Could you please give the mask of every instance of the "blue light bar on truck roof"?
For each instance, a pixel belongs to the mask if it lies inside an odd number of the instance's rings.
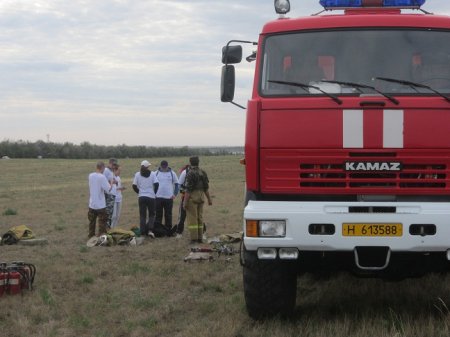
[[[424,4],[426,0],[320,0],[320,4],[326,9],[352,8],[365,7],[391,7],[400,8],[420,8]]]

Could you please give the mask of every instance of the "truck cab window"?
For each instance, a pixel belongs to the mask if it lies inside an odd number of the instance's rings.
[[[374,87],[386,93],[404,95],[434,95],[430,91],[393,83],[375,83],[375,77],[385,77],[426,84],[444,93],[450,93],[450,45],[446,42],[450,36],[448,31],[440,30],[398,29],[365,29],[353,30],[349,29],[336,31],[320,31],[268,36],[263,44],[264,52],[260,90],[262,96],[272,96],[322,95],[318,90],[305,90],[275,83],[268,83],[268,81],[287,81],[319,86],[330,90],[330,85],[321,80],[334,80],[344,82],[351,82]],[[358,95],[366,93],[341,85],[332,87],[332,93]]]

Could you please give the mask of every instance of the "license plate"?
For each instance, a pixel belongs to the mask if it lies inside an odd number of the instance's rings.
[[[381,237],[398,237],[402,236],[402,223],[344,223],[342,227],[342,236],[358,236]]]

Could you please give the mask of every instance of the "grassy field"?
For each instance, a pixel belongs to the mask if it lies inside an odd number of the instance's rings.
[[[87,208],[88,198],[87,175],[94,170],[95,162],[84,160],[14,160],[0,160],[0,235],[19,223],[29,225],[37,236],[48,238],[49,244],[45,246],[0,246],[0,261],[23,260],[37,265],[35,289],[22,295],[0,297],[0,330],[2,336],[101,336],[260,337],[309,336],[313,337],[378,336],[450,337],[450,276],[433,275],[423,278],[391,283],[370,279],[356,279],[347,275],[340,275],[330,280],[318,280],[307,277],[299,279],[297,305],[294,317],[288,320],[274,319],[263,322],[254,322],[247,316],[243,296],[241,269],[237,254],[229,259],[221,255],[211,262],[184,262],[183,258],[189,253],[190,246],[187,232],[181,240],[166,238],[145,241],[143,245],[135,247],[86,247],[87,233]],[[244,171],[237,156],[201,157],[201,166],[207,170],[210,177],[213,206],[205,208],[205,219],[208,225],[208,236],[241,231],[244,182]],[[137,198],[131,187],[132,178],[141,160],[121,160],[123,183],[129,188],[125,191],[121,227],[127,229],[138,222]],[[169,165],[178,171],[187,158],[169,158]],[[162,158],[147,158],[155,165]]]

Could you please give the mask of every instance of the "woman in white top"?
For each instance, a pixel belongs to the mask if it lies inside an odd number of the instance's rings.
[[[117,184],[113,185],[112,192],[115,196],[115,201],[114,206],[111,223],[111,228],[113,228],[117,226],[120,219],[121,212],[122,208],[122,191],[126,188],[122,186],[121,181],[120,175],[121,173],[121,169],[119,165],[117,165],[114,170],[114,179],[116,183]]]

